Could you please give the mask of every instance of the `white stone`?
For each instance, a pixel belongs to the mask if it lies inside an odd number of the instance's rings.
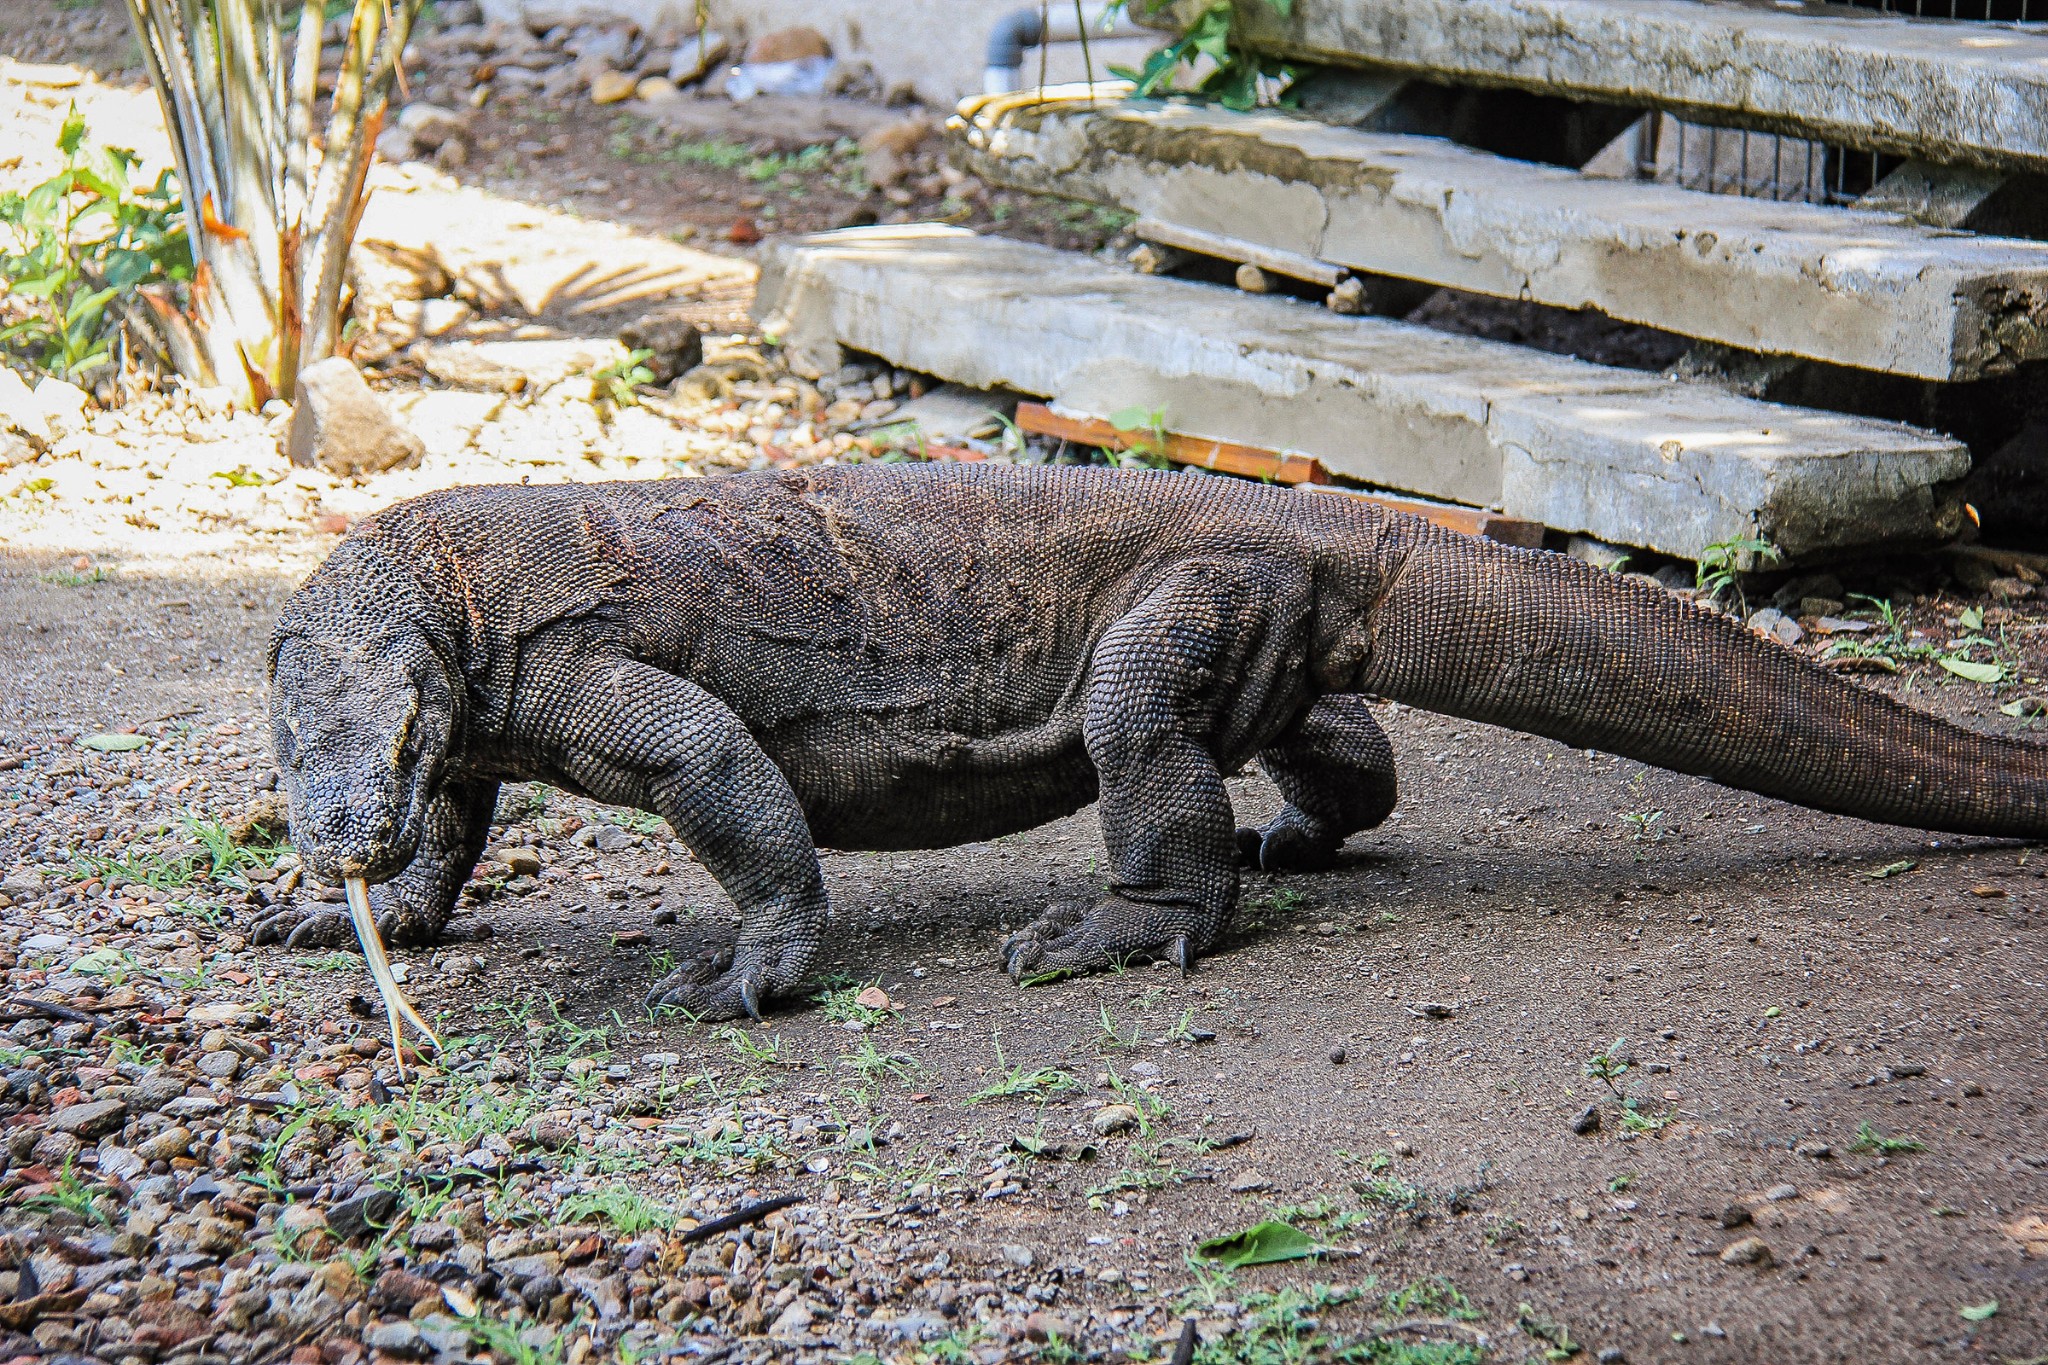
[[[48,415],[40,402],[18,373],[5,365],[0,365],[0,430],[13,430],[37,443],[47,443],[51,437]]]
[[[764,251],[757,314],[796,366],[818,374],[838,368],[844,346],[975,388],[1009,387],[1100,418],[1133,406],[1161,410],[1171,431],[1318,456],[1333,470],[1373,484],[1489,507],[1564,530],[1694,558],[1710,544],[1762,534],[1791,558],[1852,546],[1949,537],[1961,513],[1946,486],[1968,471],[1968,453],[1957,441],[1901,425],[1744,399],[1723,391],[1386,320],[1337,316],[1319,306],[1131,272],[1072,253],[935,226],[859,229],[774,241]]]
[[[299,371],[292,421],[286,445],[288,458],[296,465],[320,467],[345,478],[417,465],[423,453],[422,442],[393,417],[346,358],[331,357]]]
[[[1942,381],[1973,380],[2048,355],[2048,243],[1969,235],[1921,226],[1891,215],[1697,192],[1666,185],[1607,179],[1465,149],[1443,139],[1367,133],[1274,112],[1243,114],[1170,102],[1090,108],[1069,101],[1033,107],[989,105],[962,129],[970,170],[999,183],[1116,205],[1149,220],[1346,268],[1571,309],[1596,308],[1614,317],[1741,348]]]
[[[52,436],[60,436],[78,429],[84,425],[84,410],[90,396],[79,386],[51,376],[44,376],[35,386],[32,396],[43,412]]]

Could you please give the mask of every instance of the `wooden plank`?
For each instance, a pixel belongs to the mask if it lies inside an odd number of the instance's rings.
[[[1525,548],[1542,548],[1547,528],[1540,523],[1512,517],[1487,509],[1372,493],[1334,486],[1319,486],[1308,491],[1352,497],[1391,510],[1419,516],[1433,524],[1461,533]]]
[[[1329,484],[1331,475],[1317,458],[1166,432],[1160,453],[1173,462],[1285,484]],[[1021,430],[1107,449],[1124,450],[1151,446],[1153,437],[1150,431],[1121,430],[1105,420],[1064,415],[1041,403],[1022,402],[1014,419]]]
[[[1420,517],[1446,529],[1528,548],[1541,548],[1546,528],[1539,523],[1511,517],[1486,509],[1371,493],[1334,486],[1320,462],[1312,457],[1166,433],[1165,453],[1169,459],[1222,472],[1300,486],[1306,491],[1345,496]],[[1151,433],[1121,431],[1105,420],[1060,414],[1043,403],[1020,402],[1014,421],[1024,431],[1110,449],[1127,449],[1151,443]]]

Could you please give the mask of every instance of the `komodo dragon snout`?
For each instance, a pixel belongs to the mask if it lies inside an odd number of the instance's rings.
[[[421,631],[357,621],[307,630],[280,629],[274,657],[270,715],[274,748],[290,805],[293,842],[307,870],[333,885],[353,876],[373,884],[389,882],[415,862],[429,822],[429,808],[450,743],[457,694],[444,664]],[[286,939],[294,946],[345,942],[353,936],[346,915],[334,907],[304,918],[294,914],[273,917],[257,925],[257,942]],[[389,905],[378,907],[386,932],[403,936],[402,920]]]

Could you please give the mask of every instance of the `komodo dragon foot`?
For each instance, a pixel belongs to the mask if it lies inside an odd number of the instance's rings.
[[[1238,827],[1235,835],[1240,866],[1272,873],[1324,872],[1336,864],[1344,839],[1301,828],[1282,815],[1264,828]]]
[[[1140,903],[1112,894],[1090,908],[1076,901],[1053,906],[1031,924],[1011,935],[1002,946],[1002,957],[1009,974],[1017,981],[1048,973],[1086,972],[1135,958],[1173,961],[1186,974],[1198,949],[1211,937],[1194,932],[1186,908]]]
[[[249,936],[254,945],[279,944],[289,950],[333,948],[361,951],[347,907],[322,904],[315,907],[281,909],[258,919]],[[489,928],[471,920],[447,925],[447,913],[434,913],[431,908],[407,905],[382,884],[369,890],[380,933],[387,946],[417,948],[452,940],[458,941],[488,937]]]
[[[745,962],[735,947],[725,947],[684,963],[655,984],[643,1002],[650,1011],[666,1007],[678,1009],[701,1021],[727,1020],[745,1016],[760,1021],[767,974],[758,949],[745,953]]]

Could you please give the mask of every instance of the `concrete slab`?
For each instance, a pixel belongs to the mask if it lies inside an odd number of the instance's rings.
[[[2048,243],[1947,232],[1896,215],[1709,194],[1649,183],[1604,179],[1473,151],[1441,139],[1361,132],[1275,112],[1239,113],[1178,102],[1030,102],[1014,99],[966,105],[950,127],[958,163],[994,183],[1115,205],[1184,232],[1216,235],[1346,268],[1569,308],[1594,307],[1612,316],[1727,345],[1942,381],[1981,378],[2048,355]]]
[[[1184,434],[1315,455],[1333,471],[1372,484],[1482,506],[1610,541],[1695,557],[1711,543],[1760,534],[1797,559],[1854,547],[1950,538],[1961,515],[1949,488],[1970,466],[1967,451],[1951,439],[1895,424],[1756,402],[1712,389],[1379,319],[1344,318],[1315,305],[1131,272],[1084,256],[937,226],[854,229],[766,245],[756,314],[801,368],[835,369],[848,347],[973,387],[1005,387],[1055,400],[1068,411],[1103,417],[1133,406],[1162,410],[1168,427]]]
[[[1284,15],[1267,0],[1234,0],[1232,40],[1257,50],[1307,61],[1431,72],[1459,81],[1537,90],[1617,103],[1663,107],[1674,112],[1941,161],[1982,162],[2048,170],[2048,30],[2038,25],[1996,25],[1903,19],[1852,7],[1781,0],[1332,0],[1292,5]],[[1180,0],[1142,20],[1167,28],[1189,22],[1213,0]]]

